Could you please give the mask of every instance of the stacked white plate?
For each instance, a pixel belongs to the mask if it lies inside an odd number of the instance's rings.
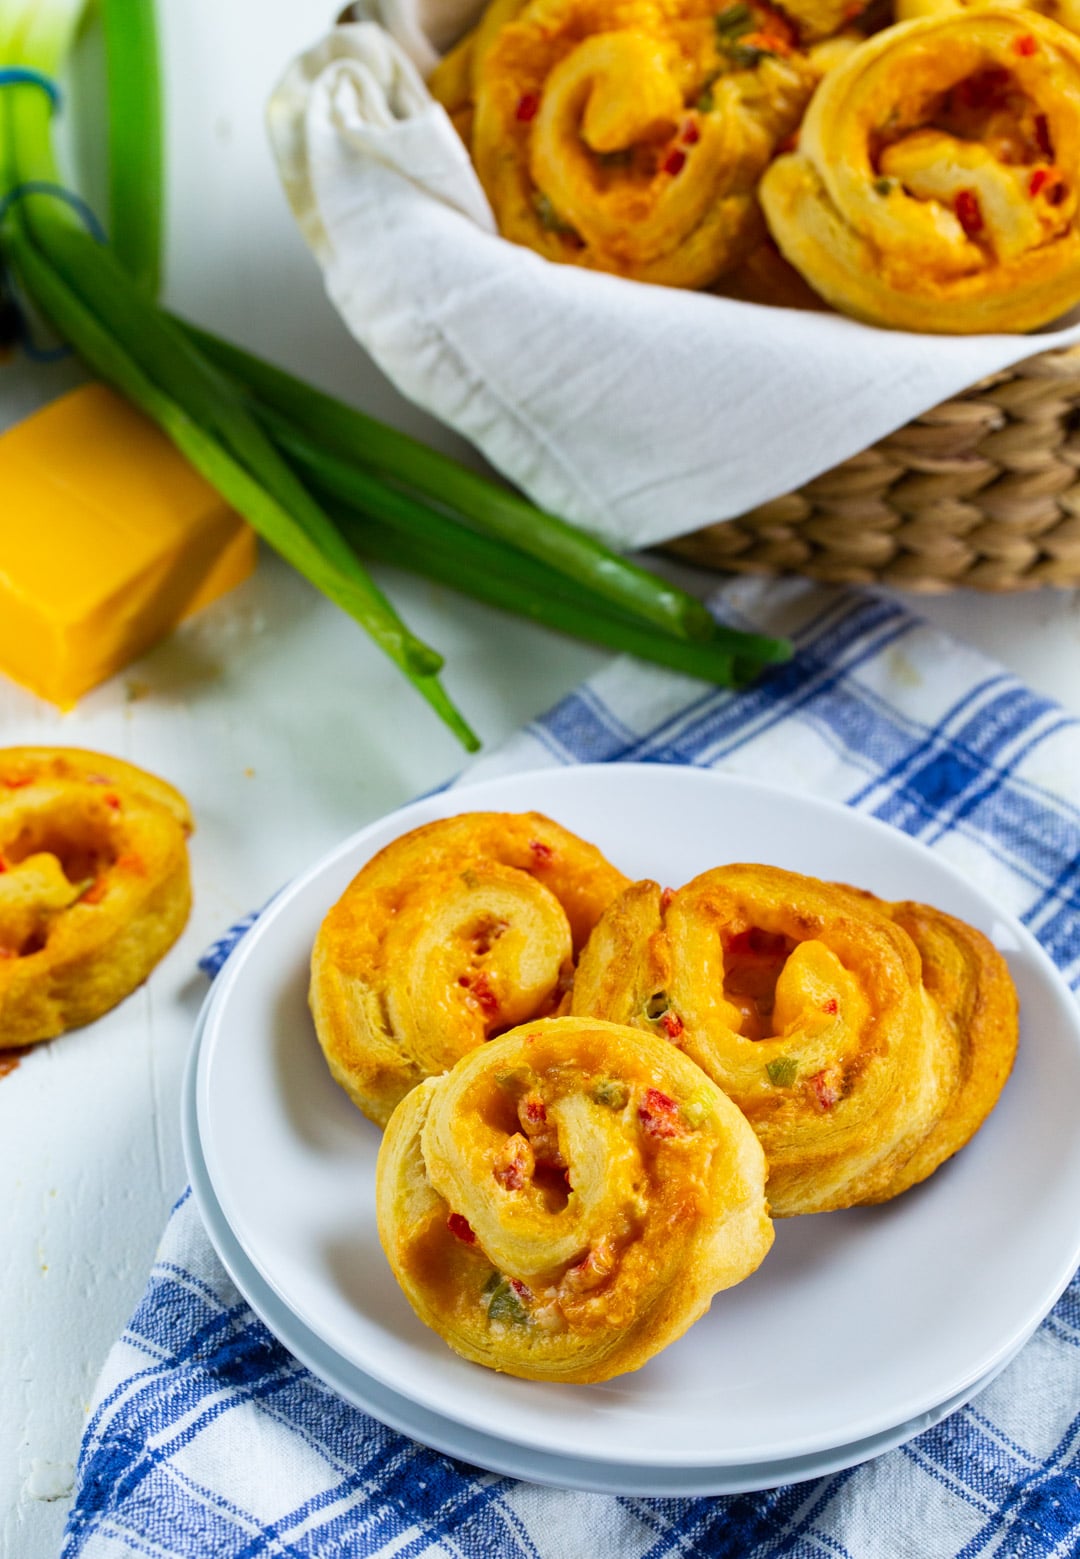
[[[954,1411],[990,1381],[1030,1336],[1080,1262],[1080,1136],[1074,1129],[1080,1095],[1080,1024],[1072,996],[1035,940],[944,861],[907,837],[847,809],[709,772],[655,765],[584,766],[509,776],[425,799],[363,830],[280,894],[229,960],[199,1021],[186,1088],[184,1126],[189,1173],[211,1239],[242,1294],[285,1346],[347,1399],[421,1442],[495,1472],[569,1488],[648,1495],[726,1494],[815,1477],[879,1455]],[[319,922],[361,865],[395,836],[439,816],[480,809],[544,812],[598,846],[625,873],[674,885],[727,860],[753,860],[868,888],[884,897],[929,902],[980,927],[1006,955],[1022,1001],[1021,1051],[1016,1068],[992,1116],[970,1144],[923,1185],[880,1207],[778,1222],[776,1243],[757,1274],[716,1298],[708,1315],[642,1370],[591,1388],[524,1382],[467,1364],[417,1320],[390,1273],[376,1237],[373,1184],[379,1134],[329,1078],[306,1008],[308,958]]]

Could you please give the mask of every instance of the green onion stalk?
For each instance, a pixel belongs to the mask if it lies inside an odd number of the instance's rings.
[[[51,139],[51,101],[40,89],[29,83],[0,91],[0,202],[6,202],[2,238],[4,257],[24,288],[91,369],[156,422],[194,466],[255,529],[323,593],[356,619],[417,688],[469,751],[478,749],[478,740],[437,679],[443,658],[411,633],[341,535],[277,451],[230,384],[144,292],[145,279],[133,280],[110,247],[96,242],[73,210],[53,193],[16,193],[60,185]],[[55,78],[63,67],[84,11],[85,0],[12,0],[0,10],[0,62],[25,67]],[[124,20],[151,0],[106,0],[122,9]],[[146,41],[154,38],[152,27],[137,32]]]
[[[510,491],[253,356],[167,314],[154,301],[160,269],[161,199],[160,89],[153,0],[101,0],[109,75],[110,243],[97,242],[63,194],[51,142],[51,98],[33,83],[0,88],[0,253],[22,287],[91,369],[154,420],[212,485],[308,580],[361,624],[470,751],[479,743],[437,679],[443,658],[409,631],[357,556],[395,564],[557,629],[728,686],[741,686],[765,666],[790,656],[788,643],[717,626],[699,601]],[[63,69],[87,0],[0,0],[0,66],[28,67],[52,79]]]
[[[112,249],[121,265],[149,298],[156,299],[160,282],[163,221],[163,128],[160,67],[155,6],[142,0],[102,0],[101,9],[108,81],[107,108],[109,198],[108,227]]]

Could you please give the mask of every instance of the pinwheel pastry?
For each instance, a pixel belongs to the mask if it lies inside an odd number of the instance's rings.
[[[755,193],[758,180],[778,144],[795,129],[815,83],[815,73],[795,47],[795,28],[760,0],[747,0],[719,10],[705,0],[532,0],[514,13],[512,0],[504,0],[432,78],[432,87],[470,137],[472,155],[502,235],[547,257],[648,282],[703,288],[739,262],[764,231]]]
[[[576,957],[603,910],[628,882],[597,849],[538,813],[512,814],[475,812],[428,824],[393,841],[364,866],[323,921],[312,954],[310,1003],[317,1034],[332,1074],[366,1116],[384,1126],[398,1101],[424,1077],[443,1072],[474,1046],[521,1022],[551,1014],[566,997]]]
[[[188,917],[191,899],[186,837],[193,824],[184,798],[166,782],[117,759],[79,749],[18,747],[0,750],[0,1050],[35,1043],[97,1019],[140,984],[178,936]]]
[[[449,1074],[424,1082],[398,1106],[381,1145],[376,1178],[378,1230],[391,1267],[418,1316],[467,1359],[528,1379],[586,1383],[638,1368],[701,1317],[715,1294],[747,1277],[763,1259],[774,1237],[764,1195],[765,1161],[756,1138],[739,1111],[689,1059],[661,1038],[600,1021],[560,1018],[520,1027],[461,1059]]]
[[[694,1060],[742,1109],[762,1142],[770,1168],[769,1199],[775,1217],[887,1200],[924,1178],[967,1142],[994,1105],[1012,1065],[1017,1039],[1017,998],[1004,960],[979,931],[924,904],[887,904],[866,893],[766,866],[732,865],[706,872],[675,893],[641,881],[621,895],[602,918],[579,965],[571,1009],[662,1034]]]
[[[983,7],[988,3],[1033,11],[1057,21],[1075,34],[1080,34],[1080,0],[897,0],[895,8],[895,20],[903,21],[929,16],[940,16]]]
[[[807,113],[795,152],[778,157],[761,182],[760,195],[770,230],[788,261],[835,307],[871,323],[921,331],[955,333],[1028,331],[1053,320],[1080,302],[1080,223],[1077,194],[1080,159],[1080,39],[1034,11],[993,4],[899,24],[875,35],[827,74]]]

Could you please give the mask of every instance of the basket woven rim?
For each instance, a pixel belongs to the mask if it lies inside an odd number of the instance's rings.
[[[667,549],[697,564],[737,573],[796,574],[834,584],[886,583],[925,592],[960,588],[1007,591],[1080,585],[1080,345],[1050,348],[986,377],[797,489],[732,519],[706,526],[669,543]]]

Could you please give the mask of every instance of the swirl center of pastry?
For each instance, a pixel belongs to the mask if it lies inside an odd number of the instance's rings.
[[[29,957],[45,948],[56,916],[83,898],[92,904],[99,879],[117,860],[118,848],[114,835],[120,801],[112,789],[69,785],[63,794],[43,782],[19,789],[2,810],[0,825],[0,957]]]

